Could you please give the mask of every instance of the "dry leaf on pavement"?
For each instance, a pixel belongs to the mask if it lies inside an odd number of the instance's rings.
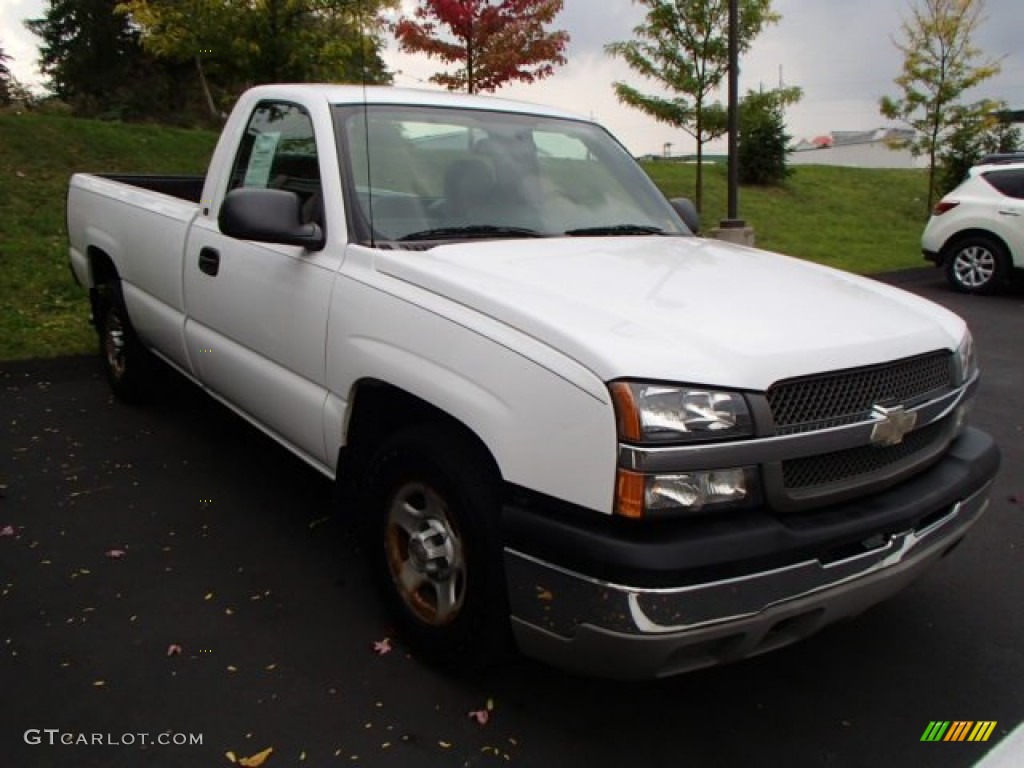
[[[238,764],[247,768],[258,768],[263,765],[273,752],[273,747],[269,747],[264,750],[249,757],[243,757],[238,760]]]

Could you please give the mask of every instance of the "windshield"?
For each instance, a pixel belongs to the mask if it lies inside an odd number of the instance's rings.
[[[358,201],[358,211],[350,211],[350,222],[361,241],[403,242],[479,238],[608,235],[684,235],[690,233],[666,200],[623,147],[596,125],[577,121],[508,113],[444,108],[369,105],[364,107],[336,107],[336,123],[342,167],[348,169],[349,197]]]

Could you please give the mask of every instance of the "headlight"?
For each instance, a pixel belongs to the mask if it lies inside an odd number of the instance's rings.
[[[644,475],[619,468],[616,491],[616,513],[626,517],[647,519],[700,513],[713,506],[716,511],[746,505],[756,500],[758,486],[756,469],[752,468],[741,468]]]
[[[970,381],[978,372],[978,367],[972,335],[967,329],[963,338],[954,356],[956,369],[956,385],[963,385]],[[965,398],[957,408],[955,415],[954,435],[959,436],[966,428],[973,405],[973,398]]]
[[[615,382],[610,387],[615,407],[620,439],[636,443],[666,443],[732,439],[751,436],[753,432],[749,409],[743,396],[737,393],[651,383]]]
[[[969,381],[978,371],[978,366],[974,348],[973,338],[969,330],[966,330],[963,338],[955,354],[955,360],[957,380],[957,384],[961,385]]]

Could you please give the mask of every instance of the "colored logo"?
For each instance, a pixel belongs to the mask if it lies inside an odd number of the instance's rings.
[[[935,742],[939,741],[956,742],[970,741],[975,742],[983,742],[989,739],[997,723],[996,721],[930,721],[920,740],[924,742]]]

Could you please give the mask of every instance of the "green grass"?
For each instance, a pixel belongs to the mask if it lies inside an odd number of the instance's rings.
[[[757,247],[799,257],[857,273],[874,273],[925,265],[920,252],[920,237],[925,223],[923,195],[926,188],[925,171],[864,169],[817,166],[800,166],[782,188],[741,187],[739,195],[739,216],[754,228]],[[704,166],[705,198],[702,219],[705,233],[727,215],[727,169],[720,165]],[[643,166],[668,197],[694,197],[695,166],[654,161]]]
[[[75,172],[203,173],[217,137],[207,132],[84,120],[57,115],[0,113],[0,360],[91,352],[97,346],[87,316],[86,293],[73,282],[68,266],[64,210],[68,177]],[[869,273],[922,265],[918,241],[923,224],[921,196],[925,184],[922,172],[800,167],[783,189],[741,189],[740,215],[755,228],[757,246],[858,272]],[[668,196],[693,196],[694,166],[655,162],[644,166]],[[705,167],[705,230],[715,226],[726,212],[726,167],[718,165]]]
[[[76,119],[64,116],[0,112],[0,360],[69,354],[95,350],[95,334],[89,325],[85,291],[74,283],[68,265],[65,207],[68,178],[75,172],[203,173],[217,136],[204,132]]]

